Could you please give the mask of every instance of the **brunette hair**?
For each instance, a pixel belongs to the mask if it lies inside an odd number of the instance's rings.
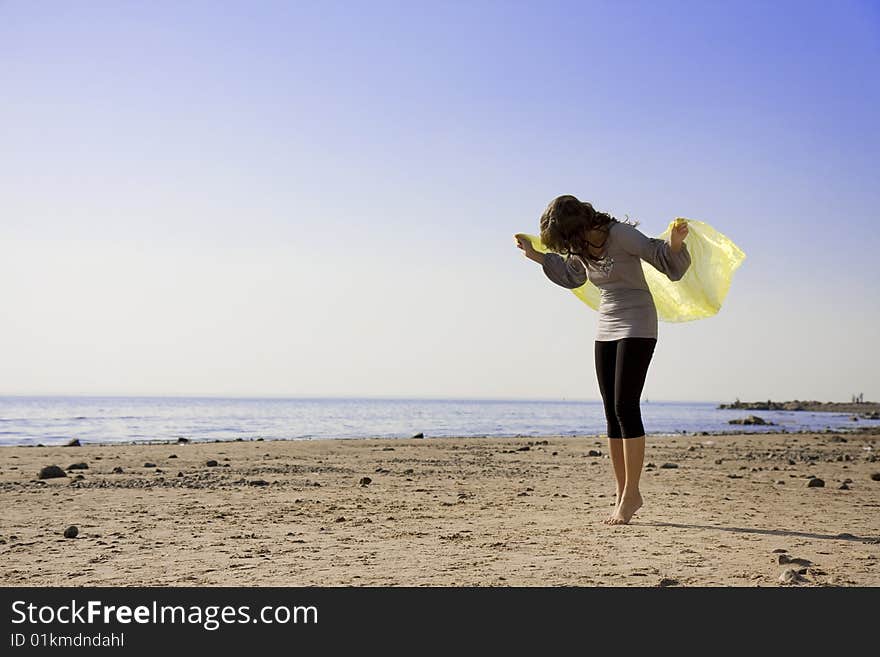
[[[557,197],[550,202],[540,218],[540,239],[549,250],[563,254],[576,254],[594,261],[602,259],[591,255],[588,248],[587,233],[591,230],[597,230],[605,234],[602,244],[606,241],[612,222],[619,221],[608,213],[598,211],[588,202],[582,201],[571,195],[563,195]]]

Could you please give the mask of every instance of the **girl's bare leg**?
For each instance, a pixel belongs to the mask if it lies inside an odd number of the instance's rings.
[[[639,488],[640,477],[644,461],[645,445],[645,437],[621,439],[625,466],[625,481],[622,495],[619,505],[609,521],[609,524],[628,524],[636,511],[642,506],[643,502]]]
[[[623,444],[623,440],[619,438],[608,438],[608,446],[612,465],[616,482],[616,496],[615,507],[611,514],[603,522],[607,524],[611,521],[615,514],[622,498],[626,480],[626,470]]]

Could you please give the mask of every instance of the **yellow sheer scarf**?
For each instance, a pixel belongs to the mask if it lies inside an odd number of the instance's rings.
[[[647,285],[654,299],[659,319],[668,322],[683,322],[709,317],[717,314],[729,290],[733,275],[746,257],[744,252],[731,240],[705,222],[687,219],[689,233],[685,239],[691,258],[691,265],[680,281],[672,281],[647,262],[641,261]],[[572,290],[579,299],[595,310],[599,308],[600,290],[588,280],[583,286]],[[537,235],[524,234],[530,241],[535,250],[544,253],[549,251]],[[657,238],[667,240],[675,223],[683,218],[675,218]]]

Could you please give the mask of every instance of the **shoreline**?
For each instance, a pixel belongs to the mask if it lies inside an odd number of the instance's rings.
[[[117,441],[88,441],[80,440],[80,445],[70,445],[66,442],[53,444],[0,444],[0,449],[17,448],[27,449],[63,447],[73,449],[80,447],[139,446],[160,445],[169,446],[203,444],[299,442],[344,441],[360,441],[455,440],[459,439],[476,440],[542,440],[554,438],[580,439],[584,438],[605,439],[605,434],[544,434],[534,435],[514,434],[492,435],[481,434],[449,436],[393,437],[360,436],[346,437],[286,438],[240,438],[207,440],[193,439],[169,439]],[[763,431],[732,429],[705,431],[684,431],[672,433],[647,433],[647,439],[657,438],[729,436],[814,435],[818,436],[849,435],[871,435],[880,436],[880,426],[862,427],[844,427],[836,429],[810,430],[806,429],[790,430],[771,424],[761,426],[773,427]]]
[[[0,501],[5,513],[0,535],[0,586],[371,586],[659,586],[777,586],[790,565],[809,562],[795,580],[803,586],[880,586],[880,480],[876,434],[764,433],[648,438],[642,485],[645,506],[628,526],[609,527],[600,522],[613,508],[614,490],[605,438],[561,436],[506,438],[340,439],[84,445],[80,447],[9,447],[0,459]],[[38,470],[53,464],[66,476],[37,480]],[[75,539],[63,535],[72,524],[78,529]]]

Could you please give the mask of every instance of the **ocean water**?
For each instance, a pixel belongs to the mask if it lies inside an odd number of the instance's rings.
[[[0,397],[0,445],[62,444],[73,438],[94,443],[168,441],[183,437],[193,441],[248,439],[407,438],[421,432],[427,437],[472,436],[525,436],[605,434],[605,419],[601,403],[584,401],[538,401],[322,398],[318,399],[292,399],[148,397]],[[705,431],[713,433],[744,429],[750,431],[849,430],[862,426],[880,426],[880,421],[851,421],[848,414],[772,411],[752,412],[780,426],[772,427],[728,425],[728,420],[749,415],[749,411],[717,410],[717,403],[671,402],[642,402],[643,421],[648,435],[667,435]]]

